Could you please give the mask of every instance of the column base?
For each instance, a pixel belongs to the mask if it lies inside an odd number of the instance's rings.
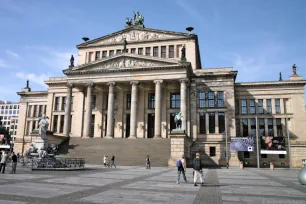
[[[159,135],[156,135],[152,138],[155,139],[161,139],[163,138]]]
[[[111,136],[106,136],[103,138],[108,139],[113,139],[115,137]]]
[[[134,135],[131,135],[127,138],[130,139],[136,139],[138,138]]]

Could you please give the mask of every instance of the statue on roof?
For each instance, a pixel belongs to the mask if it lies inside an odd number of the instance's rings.
[[[296,64],[293,64],[292,68],[293,74],[293,76],[297,76],[296,68]]]
[[[71,55],[70,62],[70,66],[68,67],[74,67],[74,59],[73,55]]]
[[[27,80],[26,83],[26,88],[29,88],[29,80]]]
[[[143,25],[144,23],[144,17],[141,13],[140,15],[140,12],[136,12],[136,14],[134,11],[134,25]]]
[[[126,17],[126,24],[129,26],[133,24],[132,19],[133,18],[130,18]]]
[[[181,61],[186,61],[186,49],[184,44],[181,50]]]
[[[124,37],[123,44],[123,53],[126,53],[127,51],[127,47],[126,49],[127,43],[126,37],[125,39]]]
[[[282,72],[280,72],[279,75],[279,81],[283,81],[282,78]]]

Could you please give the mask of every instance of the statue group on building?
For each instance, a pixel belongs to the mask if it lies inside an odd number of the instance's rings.
[[[129,26],[134,25],[144,25],[144,17],[141,13],[140,15],[140,12],[136,12],[136,14],[134,11],[134,17],[132,18],[128,18],[127,16],[126,20],[126,24]]]

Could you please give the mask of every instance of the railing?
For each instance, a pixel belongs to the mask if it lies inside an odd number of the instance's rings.
[[[45,158],[37,159],[32,159],[31,166],[32,170],[44,170],[42,169],[49,170],[69,170],[84,169],[85,167],[85,159],[83,158],[62,158],[49,157]]]

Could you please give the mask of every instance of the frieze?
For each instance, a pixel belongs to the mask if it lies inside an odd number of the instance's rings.
[[[122,43],[126,38],[126,41],[130,42],[137,41],[145,41],[156,40],[173,38],[177,38],[179,36],[161,33],[157,33],[146,31],[133,30],[122,34],[116,35],[118,36],[111,37],[108,39],[102,40],[102,41],[91,44],[89,45],[98,45],[111,44]]]

